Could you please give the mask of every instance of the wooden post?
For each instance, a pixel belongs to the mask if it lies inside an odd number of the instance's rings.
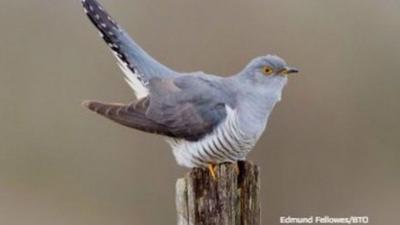
[[[259,167],[249,162],[244,161],[238,163],[238,168],[236,164],[226,163],[221,164],[216,167],[216,172],[217,180],[213,179],[207,168],[194,168],[184,177],[177,180],[176,187],[176,203],[178,218],[178,225],[260,225],[260,210],[259,193],[260,189],[259,172]]]

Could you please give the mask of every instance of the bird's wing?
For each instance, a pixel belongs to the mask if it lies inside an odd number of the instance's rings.
[[[87,102],[85,105],[90,109],[120,124],[147,132],[161,134],[166,136],[194,141],[198,140],[211,132],[226,116],[226,110],[225,103],[219,100],[217,91],[211,87],[203,88],[208,85],[200,82],[193,82],[197,83],[196,87],[190,87],[192,84],[181,83],[170,80],[152,79],[149,85],[151,90],[150,95],[144,99],[129,105],[109,104],[97,102]],[[157,91],[152,91],[154,87]]]
[[[149,98],[145,97],[135,102],[129,104],[111,103],[107,103],[96,101],[86,101],[82,104],[89,109],[115,122],[128,127],[151,133],[156,133],[168,136],[173,136],[169,132],[167,128],[157,123],[146,117],[145,113],[148,107],[148,102]]]
[[[142,98],[148,95],[148,91],[147,84],[150,79],[163,77],[176,76],[178,73],[172,70],[158,62],[148,54],[137,44],[129,36],[111,17],[104,9],[97,0],[81,0],[86,14],[99,31],[101,36],[111,49],[118,60],[120,66],[125,75],[125,78],[128,83],[135,92],[138,99]]]

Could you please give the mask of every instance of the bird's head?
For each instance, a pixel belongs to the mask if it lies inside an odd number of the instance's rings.
[[[271,103],[275,103],[281,99],[282,92],[287,82],[288,76],[300,72],[296,68],[288,66],[286,62],[281,58],[277,56],[273,55],[268,55],[254,58],[239,74],[239,82],[241,86],[243,82],[251,86],[247,90],[247,94],[252,93]]]
[[[266,85],[270,85],[274,83],[282,81],[286,82],[288,76],[299,72],[299,70],[293,67],[288,66],[286,62],[281,58],[277,56],[273,55],[267,55],[265,56],[257,57],[251,61],[241,73],[247,79],[252,81],[256,84]]]

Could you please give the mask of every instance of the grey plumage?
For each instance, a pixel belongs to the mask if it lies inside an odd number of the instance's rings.
[[[101,115],[120,124],[143,131],[162,135],[167,137],[178,163],[188,167],[205,166],[206,164],[240,160],[244,159],[249,151],[253,148],[265,128],[270,114],[274,106],[281,98],[282,91],[287,81],[287,74],[297,72],[296,68],[289,68],[284,60],[276,56],[269,55],[255,58],[239,73],[227,78],[204,74],[203,72],[191,73],[178,73],[157,62],[134,42],[111,18],[96,0],[82,0],[85,11],[117,58],[128,82],[135,91],[138,99],[129,104],[113,104],[94,101],[86,101],[84,105]]]

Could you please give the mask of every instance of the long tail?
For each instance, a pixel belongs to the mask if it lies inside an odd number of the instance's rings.
[[[156,77],[168,76],[171,75],[176,74],[176,72],[159,63],[149,55],[137,44],[132,40],[129,36],[111,17],[103,8],[101,4],[96,0],[81,0],[86,14],[90,20],[100,32],[100,35],[110,48],[118,60],[121,68],[126,76],[125,78],[136,94],[139,99],[148,95],[147,83],[151,78]]]

